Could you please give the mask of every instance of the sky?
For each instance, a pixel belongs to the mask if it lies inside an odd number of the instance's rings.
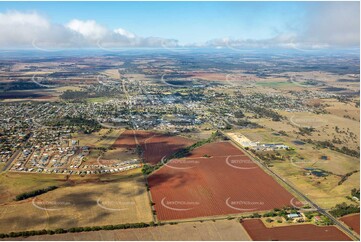
[[[285,48],[294,47],[322,48],[335,47],[352,47],[359,46],[360,26],[360,9],[359,2],[0,2],[0,48],[15,48],[35,46],[39,48],[76,48],[101,46],[105,48],[126,47],[178,47],[182,46],[213,47],[233,46],[238,47],[281,47]]]

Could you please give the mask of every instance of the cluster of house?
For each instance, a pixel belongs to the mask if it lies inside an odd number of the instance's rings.
[[[90,148],[87,146],[79,146],[79,140],[63,140],[57,144],[50,144],[43,147],[36,146],[22,150],[15,159],[9,171],[16,172],[42,173],[51,174],[49,173],[63,174],[75,174],[82,175],[91,174],[112,173],[121,172],[141,167],[140,162],[136,159],[119,162],[114,162],[108,165],[97,164],[87,165],[84,160],[90,153]]]

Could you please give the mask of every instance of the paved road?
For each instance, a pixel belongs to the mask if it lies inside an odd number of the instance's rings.
[[[262,168],[268,173],[282,182],[286,185],[299,196],[305,200],[308,204],[312,206],[321,214],[322,214],[327,217],[342,231],[343,231],[354,240],[359,241],[360,241],[360,238],[351,230],[346,226],[343,224],[327,211],[323,209],[310,199],[304,194],[298,190],[291,184],[274,172],[268,167],[262,163],[260,159],[252,154],[246,150],[240,145],[232,138],[227,135],[227,134],[220,130],[219,130],[223,135],[227,137],[242,150],[253,160]]]
[[[14,154],[12,156],[7,162],[5,166],[3,167],[2,171],[6,171],[10,166],[14,160],[19,154],[21,150],[19,149],[17,150],[16,150]]]
[[[16,158],[17,158],[19,154],[22,150],[22,148],[28,141],[33,135],[33,133],[29,133],[29,135],[27,139],[23,141],[23,145],[18,148],[13,155],[6,164],[2,170],[2,171],[6,171],[13,162],[15,159]]]

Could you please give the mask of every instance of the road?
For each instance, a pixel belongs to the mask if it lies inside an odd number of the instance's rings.
[[[222,131],[218,130],[220,132],[229,139],[247,155],[269,174],[284,184],[300,197],[305,200],[308,204],[312,206],[321,214],[322,214],[330,219],[340,230],[344,232],[354,240],[359,241],[360,239],[357,235],[353,234],[355,233],[339,221],[332,215],[327,211],[319,206],[304,194],[298,190],[291,184],[284,179],[276,173],[274,172],[268,167],[262,163],[260,159],[252,154],[246,150],[240,145],[232,138]]]
[[[28,135],[30,135],[26,138],[27,139],[23,141],[23,145],[18,148],[13,155],[8,161],[4,167],[3,167],[2,171],[6,171],[13,162],[18,156],[19,154],[22,150],[22,149],[28,141],[33,135],[34,134],[30,132]]]
[[[21,150],[19,149],[17,149],[10,159],[9,159],[3,168],[2,171],[6,171],[10,166],[12,164],[16,157],[18,157],[19,154]]]

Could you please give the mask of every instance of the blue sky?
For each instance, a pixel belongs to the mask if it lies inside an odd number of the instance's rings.
[[[305,4],[293,2],[178,2],[75,2],[0,2],[0,13],[8,10],[29,11],[36,11],[41,14],[48,17],[51,21],[64,24],[73,19],[94,20],[110,28],[120,27],[142,36],[153,36],[176,39],[182,42],[199,42],[221,37],[239,37],[257,39],[272,37],[290,27],[301,24],[305,10]]]
[[[342,43],[341,36],[336,40],[332,39],[332,33],[337,34],[341,31],[340,35],[355,36],[359,33],[359,23],[355,23],[359,18],[358,2],[351,3],[309,2],[0,2],[0,21],[3,13],[3,19],[12,19],[11,12],[21,13],[26,20],[26,14],[35,13],[45,19],[54,26],[59,25],[65,26],[74,19],[82,21],[94,20],[96,24],[110,30],[120,28],[143,38],[155,37],[178,40],[180,44],[203,43],[214,40],[228,38],[233,40],[237,43],[242,43],[246,40],[256,41],[267,41],[274,38],[284,42],[286,38],[292,42],[298,41],[326,44]],[[332,25],[335,20],[338,29],[329,29],[327,22],[315,29],[319,24],[318,14]],[[345,33],[345,27],[339,24],[340,16],[333,16],[340,8],[344,10],[341,17],[349,32]],[[76,31],[85,26],[84,22],[78,23]],[[304,34],[316,35],[316,37],[305,39]],[[348,42],[358,43],[360,40],[348,40]],[[321,31],[324,36],[317,37]],[[20,24],[14,20],[11,24]],[[352,24],[352,29],[350,27],[348,23]],[[330,40],[326,39],[329,34]]]

